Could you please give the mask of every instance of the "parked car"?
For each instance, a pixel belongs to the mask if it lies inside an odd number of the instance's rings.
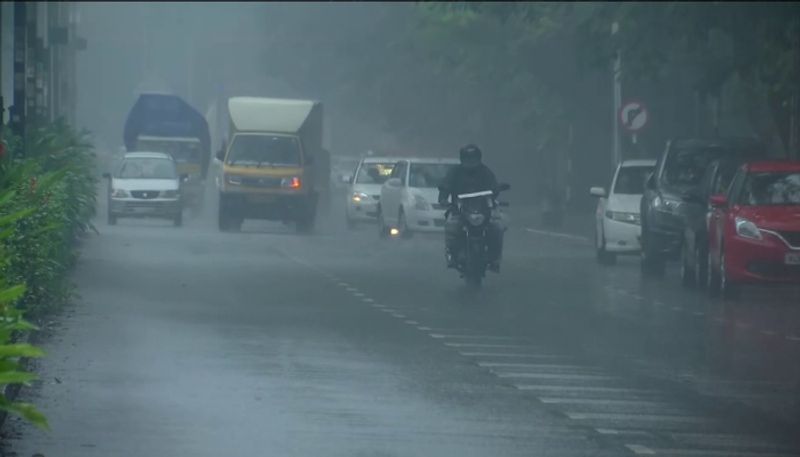
[[[800,161],[765,161],[748,163],[739,169],[727,193],[712,196],[710,201],[714,208],[709,221],[708,290],[712,293],[720,293],[729,299],[736,296],[740,285],[748,283],[791,283],[800,284]]]
[[[695,194],[707,167],[713,160],[725,157],[763,158],[767,155],[765,147],[757,141],[750,139],[729,138],[709,140],[693,139],[672,140],[667,143],[666,149],[657,163],[654,171],[646,181],[644,194],[641,200],[642,235],[641,264],[643,273],[659,275],[663,274],[665,260],[679,258],[684,229],[684,216],[688,206],[694,204],[703,205],[691,195]]]
[[[438,204],[438,187],[450,169],[460,164],[458,159],[434,159],[412,158],[397,161],[388,180],[382,185],[378,213],[379,234],[384,238],[393,227],[398,230],[401,236],[410,237],[414,231],[444,231],[446,206]]]
[[[638,254],[640,247],[639,239],[641,234],[640,217],[640,203],[644,188],[644,183],[649,173],[653,171],[656,160],[625,160],[619,164],[615,172],[608,193],[603,187],[594,187],[590,188],[590,194],[599,198],[595,215],[595,245],[598,262],[602,264],[615,264],[617,254]]]
[[[385,181],[388,180],[398,159],[385,157],[366,157],[357,163],[354,174],[348,176],[349,187],[346,197],[346,219],[348,228],[353,228],[359,221],[377,221],[378,206],[381,195],[381,188]]]
[[[108,225],[115,225],[119,217],[148,217],[165,218],[173,220],[175,226],[181,226],[183,207],[180,190],[181,181],[187,179],[186,175],[178,175],[175,162],[169,154],[156,152],[134,152],[125,154],[121,162],[113,173],[105,173],[104,177],[109,179],[108,206]]]
[[[683,285],[687,287],[700,286],[705,287],[707,279],[707,253],[708,219],[713,209],[709,202],[711,196],[726,192],[737,169],[744,163],[745,159],[741,158],[725,158],[715,160],[708,166],[697,192],[688,195],[689,204],[684,213],[684,228],[681,252],[681,280]]]

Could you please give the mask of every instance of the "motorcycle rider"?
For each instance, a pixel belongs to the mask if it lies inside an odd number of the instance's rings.
[[[494,174],[482,161],[482,152],[475,144],[469,144],[460,149],[460,165],[451,169],[442,182],[438,200],[440,204],[455,206],[457,195],[488,190],[497,192],[498,183]],[[445,235],[446,255],[448,268],[456,268],[459,250],[463,247],[463,237],[459,215],[451,209],[445,224]],[[503,235],[504,229],[500,222],[492,218],[489,225],[487,244],[489,260],[488,268],[493,271],[498,272],[502,255]],[[453,201],[449,202],[451,196]]]

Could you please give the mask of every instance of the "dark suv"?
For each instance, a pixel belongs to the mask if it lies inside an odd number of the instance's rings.
[[[664,270],[664,264],[667,259],[676,259],[681,252],[687,213],[704,209],[705,202],[701,200],[700,185],[708,165],[715,159],[745,157],[766,157],[766,149],[762,143],[752,139],[727,138],[707,140],[701,139],[677,139],[669,141],[664,152],[658,161],[654,172],[647,179],[641,205],[642,239],[641,263],[643,273],[661,275]]]

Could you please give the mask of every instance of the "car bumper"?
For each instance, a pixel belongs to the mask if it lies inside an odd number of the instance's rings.
[[[793,283],[800,284],[800,265],[787,265],[787,254],[795,254],[800,255],[800,250],[790,248],[782,241],[770,234],[764,234],[764,240],[752,240],[735,237],[725,242],[725,259],[726,275],[731,281],[743,283]]]
[[[351,199],[348,199],[347,208],[347,216],[352,220],[364,220],[373,221],[377,219],[378,200],[355,202]]]
[[[603,230],[607,251],[620,253],[629,252],[637,252],[641,250],[640,238],[641,234],[641,226],[634,224],[612,220],[604,217],[603,224]]]
[[[410,210],[406,212],[407,223],[410,229],[415,231],[430,232],[441,232],[444,230],[445,220],[445,210],[433,209],[431,210]]]
[[[129,216],[134,217],[138,216],[145,217],[173,217],[182,212],[182,204],[180,200],[176,199],[155,199],[151,200],[133,199],[110,199],[109,211],[113,214],[119,216]]]

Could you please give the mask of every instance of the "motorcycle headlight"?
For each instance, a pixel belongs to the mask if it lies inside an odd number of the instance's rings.
[[[757,226],[752,222],[744,218],[736,217],[735,220],[735,226],[737,235],[746,238],[758,240],[762,240],[763,238],[761,232]]]
[[[471,225],[475,226],[479,226],[483,224],[485,220],[485,216],[481,213],[472,213],[467,216],[468,221]]]
[[[359,203],[368,199],[369,195],[365,193],[361,192],[354,192],[351,198],[353,202]]]
[[[111,194],[112,198],[126,198],[130,197],[130,193],[126,190],[122,189],[113,189]]]
[[[228,184],[235,185],[241,185],[242,183],[242,178],[239,176],[231,175],[227,175],[225,180]]]
[[[162,197],[165,198],[175,198],[179,197],[179,191],[177,190],[167,190],[162,192]]]
[[[414,207],[416,210],[420,210],[425,211],[430,209],[430,205],[425,198],[419,195],[414,195]]]
[[[639,225],[640,223],[640,215],[637,213],[626,212],[606,211],[605,216],[609,219],[615,220],[616,221],[629,223]]]

